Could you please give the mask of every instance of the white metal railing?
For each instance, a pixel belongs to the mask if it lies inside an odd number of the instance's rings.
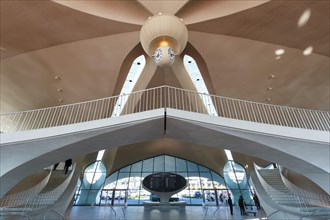
[[[283,172],[285,169],[283,167],[279,166],[280,174],[283,181],[283,182],[293,194],[303,199],[305,204],[308,206],[317,207],[325,207],[329,209],[329,214],[330,212],[330,196],[328,195],[322,194],[318,194],[311,192],[305,190],[295,185],[289,181],[283,173]]]
[[[18,207],[22,206],[24,207],[31,198],[35,198],[41,191],[45,187],[49,180],[51,173],[52,173],[51,170],[50,170],[46,177],[40,182],[34,186],[28,189],[17,193],[4,196],[1,200],[0,198],[0,208],[5,209],[3,208],[14,207]]]
[[[213,111],[213,115],[216,116],[249,121],[284,126],[317,130],[330,131],[330,112],[287,107],[247,101],[212,95],[203,94],[193,91],[166,86],[153,88],[122,95],[78,103],[34,110],[2,114],[0,116],[0,131],[4,133],[21,131],[59,126],[113,117],[119,116],[112,114],[114,110],[120,108],[120,115],[124,115],[161,108],[171,108],[181,110],[206,114]],[[120,99],[124,103],[116,103]],[[205,105],[203,101],[212,103]]]

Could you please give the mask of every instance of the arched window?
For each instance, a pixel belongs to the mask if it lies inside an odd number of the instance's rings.
[[[104,183],[106,176],[106,169],[104,165],[101,161],[97,161],[87,166],[84,172],[83,180],[79,182],[79,187],[77,191],[76,192],[75,199],[76,197],[75,204],[78,205],[92,204],[96,201],[95,200],[96,195],[97,197],[98,189],[100,189]]]
[[[167,155],[161,155],[154,157],[145,159],[122,168],[108,176],[105,181],[103,187],[100,188],[94,198],[93,203],[103,205],[110,202],[113,196],[114,203],[122,203],[126,201],[128,205],[142,205],[144,201],[149,201],[152,197],[149,192],[142,188],[141,183],[144,177],[156,172],[170,172],[178,174],[186,178],[188,182],[188,187],[172,197],[186,202],[190,205],[200,205],[204,202],[209,203],[213,203],[220,202],[216,196],[222,194],[224,199],[227,194],[227,188],[224,180],[220,175],[208,168],[193,162]]]

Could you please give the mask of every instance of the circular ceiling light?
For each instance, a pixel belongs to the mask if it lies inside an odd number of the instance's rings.
[[[277,49],[275,52],[276,55],[279,56],[284,54],[285,52],[285,50],[283,49]]]
[[[187,43],[188,37],[188,32],[186,27],[182,20],[177,17],[173,15],[158,13],[160,14],[150,17],[142,27],[140,33],[140,39],[142,47],[149,56],[154,57],[155,62],[160,66],[168,66],[172,65],[175,59],[175,56],[179,55],[184,49]]]
[[[304,55],[306,56],[310,55],[313,51],[313,46],[310,46],[306,48],[303,52]]]

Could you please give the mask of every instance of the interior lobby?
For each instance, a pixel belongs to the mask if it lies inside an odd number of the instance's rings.
[[[330,219],[330,5],[329,0],[199,0],[74,0],[5,0],[0,2],[1,52],[0,74],[1,78],[0,121],[0,219],[125,219],[129,220],[267,219],[281,220],[308,219]],[[244,201],[240,210],[241,196]],[[72,165],[67,163],[72,158]]]

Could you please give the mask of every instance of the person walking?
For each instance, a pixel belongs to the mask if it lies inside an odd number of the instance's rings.
[[[240,210],[240,212],[242,216],[245,215],[246,215],[245,208],[244,200],[242,194],[239,198],[238,203]]]
[[[227,201],[230,209],[230,212],[232,216],[233,214],[233,205],[232,200],[230,194]]]
[[[65,174],[67,174],[69,168],[72,164],[72,159],[69,159],[65,161],[65,167],[64,165]]]
[[[54,165],[53,170],[56,170],[59,164],[59,162],[55,164]]]

